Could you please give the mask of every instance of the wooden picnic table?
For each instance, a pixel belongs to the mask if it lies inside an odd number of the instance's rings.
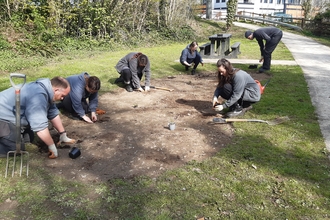
[[[215,52],[218,56],[224,57],[227,56],[230,52],[229,47],[230,49],[230,39],[232,35],[230,34],[215,34],[209,37],[210,42],[211,40],[211,46],[210,53],[212,56]]]

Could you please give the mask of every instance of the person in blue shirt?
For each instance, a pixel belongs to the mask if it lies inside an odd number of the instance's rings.
[[[71,89],[69,95],[64,98],[61,102],[56,105],[59,109],[63,108],[66,111],[73,114],[73,116],[77,117],[83,120],[88,123],[92,123],[97,121],[97,113],[96,113],[98,105],[98,92],[100,88],[101,83],[98,77],[94,76],[90,76],[87,72],[83,72],[83,73],[75,75],[70,76],[66,78],[70,85]],[[90,112],[90,117],[86,115]]]
[[[246,111],[250,110],[253,107],[250,105],[259,101],[261,97],[260,87],[252,77],[246,72],[242,70],[233,68],[232,64],[225,58],[218,60],[217,64],[218,70],[218,84],[214,92],[213,99],[212,101],[214,110],[219,112],[226,108],[229,108],[229,111],[226,115],[226,117],[231,118],[240,116],[244,115]],[[218,102],[218,98],[220,97],[226,101],[220,105]]]
[[[59,111],[56,106],[55,102],[63,99],[70,91],[70,86],[67,80],[61,77],[55,77],[52,79],[39,79],[34,82],[27,83],[21,88],[20,97],[22,141],[21,150],[25,150],[23,138],[26,135],[31,143],[34,137],[34,132],[48,146],[49,152],[49,158],[53,159],[58,157],[57,149],[49,131],[48,124],[49,120],[53,124],[54,128],[60,133],[60,140],[59,145],[63,142],[67,144],[74,144],[76,140],[68,138],[65,130],[59,115]],[[16,105],[15,100],[15,89],[12,87],[0,92],[0,157],[5,157],[9,151],[16,151],[16,117],[15,112]]]
[[[185,65],[185,70],[188,71],[190,66],[192,69],[191,74],[194,75],[195,75],[196,71],[196,69],[201,62],[202,66],[204,65],[201,57],[197,50],[198,48],[198,43],[196,42],[192,42],[192,43],[188,45],[184,50],[183,48],[180,58],[180,62],[184,67]]]

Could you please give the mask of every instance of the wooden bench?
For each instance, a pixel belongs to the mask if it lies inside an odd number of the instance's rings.
[[[240,42],[238,42],[234,43],[231,47],[231,51],[230,56],[232,58],[238,58],[238,55],[241,54],[240,49]]]
[[[204,44],[198,47],[200,48],[200,52],[201,56],[206,55],[210,55],[211,49],[211,43],[208,43]]]

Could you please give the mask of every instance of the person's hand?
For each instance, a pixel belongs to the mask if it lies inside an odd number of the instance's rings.
[[[93,122],[97,121],[97,116],[95,112],[91,112],[91,118]]]
[[[89,123],[93,123],[90,118],[86,115],[82,116],[82,118],[85,122]]]
[[[141,92],[145,92],[144,91],[142,87],[140,87],[136,90],[138,91]]]
[[[60,134],[60,138],[58,139],[60,139],[58,143],[57,142],[57,146],[59,146],[62,144],[60,143],[70,144],[74,144],[77,142],[75,141],[77,140],[68,138],[66,132]]]
[[[145,91],[150,91],[150,87],[149,86],[145,86]]]
[[[215,107],[215,106],[218,102],[218,98],[215,96],[214,95],[212,102],[212,106]]]
[[[220,105],[216,105],[214,108],[214,110],[219,112],[223,110],[224,109],[223,105],[219,104]]]
[[[264,60],[263,56],[262,56],[259,61],[260,63],[264,61]]]
[[[55,144],[50,145],[48,147],[49,151],[48,156],[50,159],[54,159],[58,157],[58,152],[56,147]]]

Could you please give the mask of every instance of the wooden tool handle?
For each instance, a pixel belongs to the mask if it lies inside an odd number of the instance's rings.
[[[168,91],[174,91],[174,89],[171,89],[163,87],[151,86],[149,87],[151,88],[158,89]]]

